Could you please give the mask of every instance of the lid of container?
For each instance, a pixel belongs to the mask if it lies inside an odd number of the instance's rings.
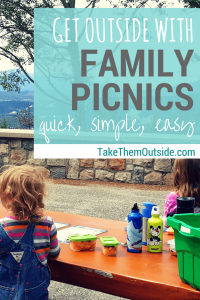
[[[144,202],[143,205],[142,209],[142,213],[143,217],[148,218],[152,217],[151,216],[152,207],[154,206],[158,206],[156,204],[149,202]]]
[[[118,244],[118,242],[116,238],[114,237],[100,237],[100,240],[103,246],[117,246]]]
[[[153,206],[152,208],[151,215],[160,215],[159,211],[159,207],[157,206]]]
[[[175,239],[170,239],[172,240],[168,240],[167,243],[169,245],[174,245],[175,247]]]
[[[177,206],[183,208],[189,208],[194,207],[195,202],[195,198],[193,197],[177,197]]]
[[[90,234],[86,234],[84,235],[78,235],[70,236],[67,238],[71,241],[76,241],[74,242],[81,241],[86,241],[95,240],[98,238],[94,235]]]
[[[139,211],[139,207],[138,207],[137,203],[135,203],[131,210],[138,211]]]

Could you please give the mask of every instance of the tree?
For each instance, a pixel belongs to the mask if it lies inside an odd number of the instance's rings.
[[[53,97],[49,91],[43,89],[40,83],[34,82],[34,80],[25,70],[27,64],[32,64],[34,60],[34,8],[56,8],[54,7],[72,8],[76,8],[76,0],[0,0],[0,38],[2,42],[0,45],[0,56],[3,56],[11,60],[18,69],[18,71],[9,73],[7,72],[0,72],[0,86],[1,84],[6,91],[15,91],[20,92],[21,87],[27,82],[32,82],[46,95],[50,98],[67,104],[71,104],[71,100],[67,95],[63,95],[56,87],[54,89],[57,93],[57,97]],[[78,57],[78,45],[70,52],[71,45],[69,45],[69,54],[67,58],[71,62],[71,66],[73,71],[73,80],[79,82],[79,78],[77,74],[76,70],[79,69],[80,61],[70,56],[70,53],[77,53],[76,57]],[[143,7],[148,0],[119,0],[119,3],[125,7]],[[41,59],[42,62],[40,66],[49,83],[54,87],[53,82],[54,77],[49,70],[45,70],[45,61]],[[95,8],[96,4],[101,0],[86,0],[88,3],[86,7]],[[67,70],[61,76],[61,80],[68,79]],[[115,7],[112,3],[113,0],[104,0],[111,3]],[[81,119],[79,115],[77,115],[77,119]],[[79,110],[76,114],[81,114]],[[44,42],[43,45],[45,47]]]
[[[9,92],[9,91],[20,92],[21,86],[24,86],[26,82],[30,82],[29,81],[27,78],[21,77],[21,70],[19,69],[14,72],[9,73],[5,71],[1,72],[0,79],[0,84],[2,85],[3,89]]]
[[[34,8],[52,8],[61,5],[66,8],[75,7],[75,0],[65,1],[67,0],[0,0],[0,38],[2,42],[0,46],[0,56],[2,55],[10,60],[19,70],[15,72],[10,73],[6,72],[1,72],[0,77],[0,83],[6,91],[20,91],[20,87],[27,82],[35,82],[26,71],[25,66],[34,62],[34,29],[33,25],[34,17]],[[94,6],[96,1],[90,1],[89,6],[92,4]]]
[[[32,105],[29,103],[27,103],[27,107],[23,110],[19,111],[21,112],[17,114],[17,117],[19,121],[20,125],[20,129],[32,129],[34,125],[34,117],[31,111],[31,109]]]
[[[184,4],[185,2],[185,7],[188,8],[200,8],[200,0],[183,0]]]
[[[34,8],[47,7],[53,7],[53,3],[56,1],[46,0],[0,0],[0,38],[2,42],[0,46],[0,56],[2,55],[10,60],[18,69],[17,71],[11,73],[5,72],[0,72],[0,83],[6,91],[16,91],[20,92],[21,86],[28,82],[34,82],[33,78],[26,72],[25,67],[27,64],[31,65],[34,61],[34,29],[33,25],[34,17]]]
[[[2,122],[2,125],[0,125],[0,128],[4,128],[4,129],[8,128],[7,122],[5,116],[4,117],[4,118]]]
[[[75,8],[76,4],[76,0],[5,0],[0,0],[0,37],[1,41],[0,48],[0,56],[3,56],[9,59],[19,70],[10,73],[6,72],[0,72],[0,85],[3,85],[4,90],[20,92],[21,87],[27,82],[34,82],[34,79],[26,72],[25,67],[27,64],[31,65],[34,61],[34,8],[53,8],[59,6],[66,8]],[[149,0],[119,0],[119,4],[125,7],[141,7]],[[86,7],[90,7],[94,8],[100,0],[87,0],[88,3]],[[112,5],[112,0],[105,0],[111,3]],[[113,8],[118,6],[113,4]]]
[[[2,42],[0,46],[0,54],[7,58],[11,60],[18,69],[19,67],[19,71],[8,74],[9,73],[5,72],[1,75],[0,82],[4,89],[8,90],[8,91],[12,90],[19,91],[22,84],[24,84],[26,79],[29,81],[33,82],[32,78],[29,75],[24,68],[26,64],[31,64],[33,61],[33,36],[34,32],[33,27],[33,13],[34,5],[39,6],[38,1],[23,0],[25,1],[17,0],[0,0],[0,37]],[[19,75],[24,74],[24,78]],[[19,56],[19,50],[21,54]],[[13,81],[14,78],[15,84]]]

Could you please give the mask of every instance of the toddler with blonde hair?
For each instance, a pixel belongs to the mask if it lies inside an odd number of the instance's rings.
[[[52,218],[43,214],[45,190],[44,174],[39,169],[26,165],[12,167],[3,172],[0,178],[0,196],[2,204],[8,211],[8,216],[0,220],[0,293],[1,299],[36,300],[41,300],[48,299],[48,288],[50,281],[50,271],[47,262],[47,258],[56,259],[60,252],[60,248],[57,237],[57,230]]]

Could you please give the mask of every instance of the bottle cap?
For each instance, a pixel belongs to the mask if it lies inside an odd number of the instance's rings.
[[[137,203],[135,203],[132,209],[132,210],[136,211],[140,211],[139,210]]]
[[[182,208],[186,208],[188,209],[192,207],[193,209],[195,202],[195,198],[193,197],[177,197],[177,206]]]
[[[152,208],[153,206],[157,206],[156,204],[149,202],[143,202],[142,213],[143,217],[147,218],[151,218],[151,214]]]
[[[153,206],[152,208],[151,215],[160,215],[159,211],[159,207],[157,206]]]

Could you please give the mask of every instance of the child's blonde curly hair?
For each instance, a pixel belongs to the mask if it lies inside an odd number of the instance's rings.
[[[11,167],[3,172],[0,178],[0,197],[3,205],[12,215],[16,217],[20,220],[27,221],[36,221],[40,220],[43,215],[43,210],[44,206],[43,199],[45,195],[45,184],[44,179],[45,175],[40,168],[33,167],[28,165],[24,165],[18,166]]]

